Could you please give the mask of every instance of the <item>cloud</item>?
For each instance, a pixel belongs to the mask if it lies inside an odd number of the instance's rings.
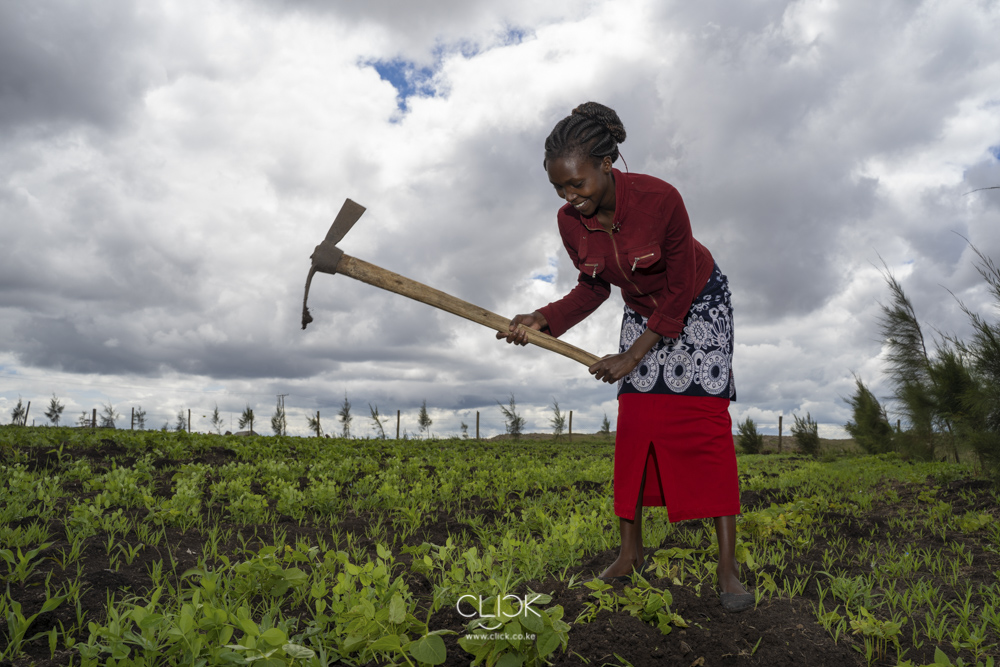
[[[630,170],[658,175],[680,188],[696,231],[731,280],[736,314],[738,401],[732,414],[775,418],[805,410],[832,429],[845,422],[853,370],[878,390],[881,364],[876,317],[883,290],[878,256],[902,279],[926,325],[962,335],[969,326],[947,289],[984,314],[993,308],[961,234],[990,256],[1000,255],[1000,195],[968,191],[1000,184],[996,8],[953,2],[889,2],[875,7],[775,1],[733,7],[708,3],[604,2],[333,3],[261,1],[193,6],[37,2],[0,8],[0,264],[0,398],[77,393],[75,410],[97,400],[144,401],[160,423],[185,405],[268,406],[276,393],[286,393],[294,431],[304,433],[306,412],[333,413],[347,392],[356,405],[408,411],[427,399],[439,433],[453,432],[478,409],[493,428],[502,428],[494,403],[514,393],[534,429],[544,429],[552,397],[574,412],[578,429],[597,430],[605,412],[614,420],[614,389],[592,381],[580,365],[550,353],[498,344],[489,330],[343,276],[317,276],[309,299],[315,322],[303,333],[297,323],[309,256],[347,196],[369,208],[340,245],[347,253],[509,317],[557,299],[577,281],[554,225],[559,202],[541,170],[541,146],[553,123],[590,98],[616,107],[629,132],[621,150]],[[622,299],[617,295],[565,339],[599,355],[616,351]]]

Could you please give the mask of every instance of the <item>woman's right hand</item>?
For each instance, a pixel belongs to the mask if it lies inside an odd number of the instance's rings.
[[[498,332],[495,337],[499,340],[505,340],[509,343],[514,343],[522,346],[527,345],[528,341],[527,334],[524,328],[530,328],[536,330],[540,330],[547,326],[547,319],[540,313],[536,311],[529,314],[518,314],[510,322],[509,330],[506,334],[502,332]]]

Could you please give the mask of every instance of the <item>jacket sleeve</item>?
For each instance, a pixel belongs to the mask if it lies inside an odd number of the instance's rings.
[[[578,278],[578,283],[566,296],[539,309],[548,322],[548,333],[557,338],[584,319],[601,305],[610,295],[610,284],[604,280],[581,271]],[[574,266],[579,270],[580,260],[575,248],[564,239],[564,244]]]
[[[683,330],[684,320],[699,290],[697,270],[696,242],[693,237],[687,212],[679,193],[675,192],[665,200],[662,215],[665,225],[661,249],[666,264],[665,279],[666,284],[657,307],[648,319],[647,327],[664,337],[678,338]]]

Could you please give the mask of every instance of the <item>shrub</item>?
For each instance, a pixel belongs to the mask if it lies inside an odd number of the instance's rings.
[[[763,435],[758,433],[755,422],[748,416],[744,421],[738,424],[738,435],[737,440],[739,445],[745,453],[752,454],[759,454],[763,447]]]
[[[845,429],[862,449],[871,454],[887,453],[894,450],[897,444],[894,440],[894,432],[889,422],[884,408],[875,396],[859,377],[855,376],[856,390],[853,396],[846,401],[851,405],[854,419],[845,425]]]
[[[519,440],[524,428],[525,422],[524,418],[519,415],[516,410],[516,404],[514,396],[512,392],[509,399],[509,406],[504,406],[501,402],[497,401],[505,420],[506,430],[507,434],[511,435],[514,440]]]
[[[812,420],[808,411],[805,418],[794,415],[794,423],[791,432],[800,450],[804,453],[814,457],[818,457],[820,445],[818,433],[818,424]]]

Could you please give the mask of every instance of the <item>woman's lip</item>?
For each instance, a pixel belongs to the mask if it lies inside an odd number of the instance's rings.
[[[586,199],[577,204],[573,204],[573,205],[576,209],[580,209],[584,207],[588,202]]]

